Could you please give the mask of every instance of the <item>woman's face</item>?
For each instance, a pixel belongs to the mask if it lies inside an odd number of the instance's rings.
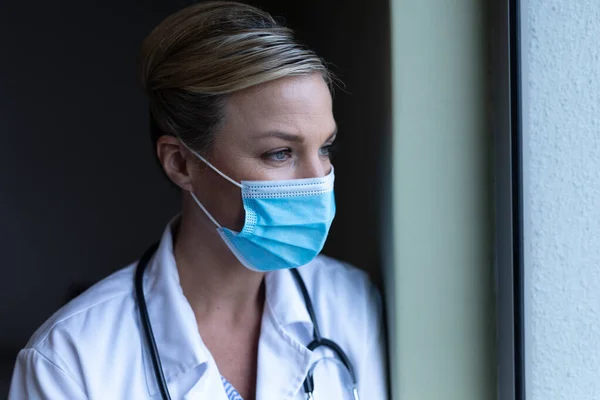
[[[244,180],[281,180],[320,177],[327,175],[331,171],[330,148],[336,136],[336,125],[332,112],[332,100],[328,86],[320,75],[315,75],[285,78],[245,90],[232,96],[227,102],[224,125],[216,134],[208,159],[219,170],[237,182]],[[194,172],[190,182],[197,197],[223,226],[235,229],[242,229],[244,217],[240,189],[224,179],[198,160],[199,166]]]
[[[329,173],[331,167],[328,150],[335,138],[336,126],[332,112],[332,101],[328,87],[320,75],[316,75],[286,78],[245,90],[230,99],[226,107],[225,123],[221,130],[217,133],[210,157],[216,167],[238,182],[242,180],[274,180],[308,178],[323,176]]]

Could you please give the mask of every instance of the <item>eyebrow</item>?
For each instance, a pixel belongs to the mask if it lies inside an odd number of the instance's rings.
[[[270,137],[275,137],[286,141],[300,143],[304,142],[304,136],[278,131],[272,131],[261,134],[256,138],[259,139]],[[329,141],[337,136],[338,129],[337,130],[337,125],[329,136],[325,142]]]

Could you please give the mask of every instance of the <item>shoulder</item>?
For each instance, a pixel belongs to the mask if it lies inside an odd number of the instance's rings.
[[[142,343],[139,331],[133,279],[136,266],[132,265],[116,272],[96,284],[61,308],[36,331],[26,346],[18,355],[13,383],[15,392],[37,390],[35,398],[46,398],[49,392],[63,394],[62,398],[70,398],[74,399],[92,397],[91,393],[104,393],[111,390],[125,390],[120,381],[112,379],[116,376],[133,376],[128,383],[133,391],[138,376],[135,372],[142,357]],[[21,398],[20,394],[14,397]]]
[[[335,319],[339,318],[341,323],[349,321],[345,318],[351,318],[354,322],[358,319],[365,323],[381,315],[381,298],[379,292],[366,272],[347,263],[322,255],[309,264],[299,269],[303,278],[316,309],[320,310],[320,314],[327,319],[331,318]]]
[[[299,270],[310,292],[315,292],[316,296],[328,292],[336,292],[338,295],[347,293],[355,296],[364,292],[373,290],[374,286],[367,273],[348,263],[323,255],[319,255],[314,261],[298,269]]]
[[[353,292],[357,289],[371,286],[371,282],[367,273],[348,263],[323,255],[319,255],[314,261],[304,266],[299,268],[303,278],[306,282],[308,286],[314,286],[321,289],[327,288]]]
[[[73,341],[76,331],[78,337],[95,339],[99,332],[106,332],[103,327],[111,324],[125,312],[134,307],[133,288],[133,281],[134,265],[130,265],[105,278],[62,307],[43,324],[32,336],[26,347],[42,351],[49,346],[48,341],[54,346],[61,344],[59,339]]]

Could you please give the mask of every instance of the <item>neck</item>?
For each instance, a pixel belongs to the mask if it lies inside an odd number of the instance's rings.
[[[243,266],[234,256],[216,231],[216,227],[203,215],[198,215],[195,209],[186,211],[184,207],[177,232],[174,236],[174,253],[183,292],[191,306],[198,322],[219,320],[224,323],[234,325],[244,322],[262,312],[264,297],[263,273],[252,271]]]

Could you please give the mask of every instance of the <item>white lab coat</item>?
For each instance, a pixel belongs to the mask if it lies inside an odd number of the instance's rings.
[[[37,399],[68,400],[87,399],[161,399],[141,327],[134,292],[134,264],[107,277],[61,309],[41,326],[17,357],[8,400]],[[379,296],[364,272],[327,257],[321,256],[300,270],[312,299],[323,336],[336,341],[347,354],[355,367],[362,400],[386,400],[384,343]],[[200,337],[193,312],[182,292],[173,254],[172,235],[168,226],[156,253],[146,270],[144,286],[149,314],[167,383],[173,399],[227,400],[217,365]],[[290,400],[305,399],[302,385],[310,365],[318,359],[332,354],[326,350],[309,351],[306,346],[312,339],[312,324],[299,291],[289,270],[266,273],[266,298],[259,341],[256,400]],[[347,379],[345,372],[334,363],[326,361],[315,368],[315,400],[333,400],[350,398],[344,389]]]

